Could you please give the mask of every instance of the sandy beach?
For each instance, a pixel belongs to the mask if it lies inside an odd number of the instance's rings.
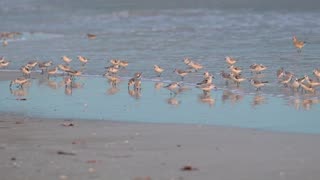
[[[293,180],[310,179],[318,179],[320,175],[319,171],[320,159],[318,155],[320,148],[318,143],[320,135],[291,134],[259,131],[252,129],[243,129],[208,126],[165,124],[120,123],[104,121],[87,121],[48,119],[26,118],[16,115],[2,114],[0,122],[0,172],[2,180],[39,180],[72,179],[76,180],[101,179],[146,180],[185,180],[202,179],[207,180],[218,179],[222,180],[235,179],[243,180],[266,179],[288,179]]]
[[[78,180],[99,179],[144,180],[192,180],[196,179],[207,180],[217,179],[222,180],[236,179],[240,180],[287,179],[293,180],[310,179],[318,179],[320,175],[319,169],[320,161],[319,151],[320,147],[317,143],[320,139],[320,135],[310,134],[284,133],[261,131],[253,129],[246,129],[212,126],[173,124],[141,123],[134,123],[88,120],[56,119],[45,119],[13,114],[2,113],[0,120],[0,168],[1,180],[40,180],[71,179]],[[19,76],[16,72],[1,72],[1,80],[9,80]]]

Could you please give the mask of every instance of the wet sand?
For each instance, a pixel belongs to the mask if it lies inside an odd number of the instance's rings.
[[[214,179],[225,180],[235,179],[240,180],[257,180],[283,179],[298,180],[319,179],[320,153],[320,135],[270,132],[246,129],[211,126],[167,124],[132,123],[121,123],[117,122],[88,120],[87,121],[55,119],[42,119],[2,113],[0,120],[0,170],[1,180],[45,180],[67,179],[80,180],[99,179],[132,180],[210,180]],[[17,73],[0,73],[2,80],[14,79]],[[186,171],[181,170],[185,166]]]

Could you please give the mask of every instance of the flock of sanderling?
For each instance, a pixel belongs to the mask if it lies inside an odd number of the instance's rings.
[[[52,61],[31,61],[25,64],[20,68],[22,76],[15,79],[10,82],[10,90],[13,85],[15,85],[20,88],[29,82],[32,71],[38,68],[41,70],[41,74],[49,79],[51,76],[55,76],[58,74],[62,74],[64,78],[63,84],[67,92],[71,92],[77,76],[81,76],[86,65],[89,61],[89,59],[83,56],[76,56],[83,67],[78,70],[73,69],[70,65],[72,59],[66,56],[61,56],[62,63],[54,67]],[[296,91],[300,89],[302,93],[316,94],[316,87],[320,86],[320,69],[313,69],[313,74],[317,79],[312,79],[306,75],[302,77],[295,77],[294,73],[286,71],[281,67],[276,74],[279,83],[286,87],[291,88]],[[227,85],[230,82],[238,86],[245,81],[249,81],[252,86],[258,91],[268,83],[268,81],[264,81],[259,78],[246,78],[241,75],[243,69],[237,66],[236,65],[237,61],[234,57],[226,56],[225,61],[228,66],[228,70],[220,72],[221,78],[225,80]],[[191,73],[200,71],[204,69],[203,65],[189,58],[185,58],[183,61],[187,68],[181,69],[175,69],[172,71],[181,77],[181,81],[163,85],[163,83],[158,83],[157,88],[163,87],[169,90],[171,94],[176,94],[182,91],[182,82],[184,81],[184,77]],[[109,66],[105,67],[106,71],[103,75],[113,87],[117,87],[121,79],[118,73],[121,69],[125,69],[129,65],[128,61],[116,59],[112,59]],[[203,73],[203,80],[197,83],[196,82],[196,87],[202,90],[204,100],[208,96],[212,89],[217,89],[212,79],[216,78],[209,72],[207,71]],[[142,72],[136,72],[128,81],[128,89],[131,94],[139,94],[141,90],[141,82]],[[255,74],[260,74],[268,68],[262,64],[253,64],[248,67],[250,71]],[[299,53],[306,43],[298,40],[294,35],[293,40],[293,44],[298,50]],[[154,65],[153,70],[159,77],[166,70],[158,65]],[[2,56],[0,59],[0,68],[6,68],[11,63]],[[87,36],[89,39],[96,38],[96,35],[91,34]]]

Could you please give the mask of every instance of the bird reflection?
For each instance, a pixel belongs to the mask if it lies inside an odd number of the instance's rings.
[[[291,105],[297,110],[309,110],[311,109],[313,105],[318,104],[320,103],[320,101],[318,97],[306,96],[303,97],[295,96],[294,99],[289,100],[289,105]]]
[[[72,87],[65,87],[65,92],[64,90],[65,95],[72,95]]]
[[[49,79],[47,83],[48,87],[49,87],[53,89],[57,89],[62,86],[58,85],[60,84],[56,82],[57,81],[51,80]]]
[[[214,106],[215,102],[215,99],[211,97],[211,95],[206,93],[202,93],[204,94],[201,94],[198,96],[198,100],[202,103],[207,104],[211,107]]]
[[[243,96],[239,94],[233,93],[232,91],[224,90],[222,96],[222,102],[224,103],[230,101],[230,103],[235,104],[239,102],[243,99]]]
[[[107,89],[106,93],[109,95],[113,95],[117,94],[120,90],[119,88],[115,86],[111,86],[111,87]]]
[[[154,88],[158,90],[162,88],[164,84],[163,82],[157,82],[154,84]]]
[[[140,99],[141,95],[141,90],[133,89],[128,89],[128,94],[132,97],[136,99]]]
[[[266,101],[264,96],[258,93],[253,97],[253,99],[251,105],[254,107],[258,106],[265,103],[265,101]]]
[[[180,101],[175,97],[177,96],[172,96],[174,97],[171,97],[167,99],[167,103],[170,105],[176,106],[180,105],[181,101]]]
[[[10,88],[10,93],[15,96],[18,97],[24,97],[28,95],[28,93],[27,89],[22,87],[23,88],[18,88],[16,89]]]

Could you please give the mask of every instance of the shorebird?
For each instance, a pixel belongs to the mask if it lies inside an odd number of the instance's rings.
[[[10,85],[10,89],[14,83],[15,84],[20,85],[18,86],[22,88],[23,85],[29,81],[29,79],[23,77],[20,77],[16,78],[17,79],[11,81],[9,87]]]
[[[190,58],[184,58],[183,62],[187,65],[192,61]]]
[[[5,60],[0,63],[0,68],[5,68],[11,63],[9,61],[5,61]]]
[[[126,68],[129,64],[129,62],[121,60],[120,61],[119,66],[123,68]]]
[[[300,84],[300,85],[305,92],[313,93],[314,95],[315,91],[315,87],[314,89],[311,85],[306,85],[303,83]]]
[[[198,85],[207,84],[211,84],[213,80],[214,77],[210,74],[208,74],[204,73],[204,79],[199,83],[196,84]]]
[[[46,72],[49,66],[50,67],[52,65],[52,61],[47,61],[45,62],[40,62],[39,61],[38,66],[41,70],[41,74],[43,74],[45,70]]]
[[[62,56],[61,58],[66,64],[70,64],[72,60],[72,59],[66,56]]]
[[[24,66],[20,68],[21,72],[22,72],[23,76],[28,77],[30,77],[31,72],[28,66]]]
[[[284,72],[285,72],[283,67],[281,67],[281,68],[277,70],[276,74],[278,79],[280,79],[284,76]]]
[[[137,79],[141,79],[142,75],[142,72],[137,72],[134,74],[134,78]]]
[[[284,85],[286,87],[288,87],[288,85],[292,79],[293,75],[294,74],[290,74],[286,76],[284,80],[280,80],[280,83]]]
[[[226,56],[225,59],[226,63],[231,66],[234,65],[237,61],[237,60],[229,56]]]
[[[269,83],[267,82],[269,81],[260,81],[255,79],[251,79],[250,81],[251,85],[255,87],[257,91],[262,89],[260,88],[266,85],[265,84]]]
[[[88,61],[88,59],[86,57],[82,56],[77,56],[78,60],[83,64],[81,65],[85,65]]]
[[[177,82],[173,82],[169,84],[163,87],[166,88],[170,91],[175,93],[176,95],[177,93],[177,89],[182,86]]]
[[[119,70],[119,66],[117,65],[111,65],[113,66],[105,67],[106,70],[107,68],[107,72],[110,73],[116,74]]]
[[[307,84],[312,87],[315,87],[320,86],[320,82],[315,81],[310,78],[309,79],[309,75],[308,77],[307,75],[303,77],[305,78]]]
[[[195,61],[191,61],[187,64],[190,68],[194,69],[197,73],[197,71],[203,68],[203,66],[199,63],[193,62]]]
[[[128,89],[132,86],[134,86],[135,82],[135,78],[130,78],[128,81]]]
[[[239,67],[237,67],[233,65],[232,64],[229,68],[232,73],[236,75],[240,74],[242,71],[243,70]]]
[[[221,77],[225,80],[226,84],[227,85],[229,81],[229,80],[233,80],[231,78],[231,74],[229,73],[224,72],[226,71],[221,71],[220,73]]]
[[[39,63],[35,60],[34,61],[30,61],[25,65],[31,70]]]
[[[71,70],[71,67],[63,64],[59,64],[58,67],[61,71],[66,72]]]
[[[237,87],[239,87],[240,83],[246,80],[246,79],[242,77],[238,74],[235,74],[231,73],[230,76],[233,81],[237,84]]]
[[[50,69],[48,71],[47,70],[48,78],[53,75],[56,75],[58,71],[58,67],[54,67],[56,68]]]
[[[188,58],[184,58],[183,62],[188,66],[196,71],[197,71],[203,68],[203,66],[201,64],[194,62],[190,59]]]
[[[259,74],[263,71],[267,69],[267,67],[261,64],[252,64],[254,65],[250,65],[250,67],[249,67],[252,73],[253,72],[258,73]]]
[[[8,45],[8,42],[5,38],[2,43],[2,44],[4,47]]]
[[[295,90],[297,90],[300,86],[301,83],[305,81],[305,77],[301,77],[303,78],[298,78],[300,79],[296,78],[295,79],[291,84],[291,88]]]
[[[68,75],[72,78],[74,78],[76,76],[81,76],[82,74],[83,73],[79,70],[73,70],[71,69],[64,72],[68,73]]]
[[[320,70],[319,69],[315,69],[314,68],[313,73],[317,79],[320,79]]]
[[[299,41],[296,36],[293,36],[293,45],[296,46],[294,47],[298,49],[298,52],[301,52],[302,48],[305,46],[306,42],[302,41]]]
[[[174,71],[173,72],[180,76],[182,81],[184,80],[184,77],[190,73],[190,71],[182,70],[178,69],[174,69]]]
[[[96,39],[96,35],[95,34],[87,33],[88,40],[89,39]]]
[[[110,62],[112,65],[117,65],[118,66],[119,65],[121,61],[117,59],[111,59]]]
[[[211,83],[212,84],[202,84],[198,86],[197,87],[201,89],[202,89],[204,94],[208,94],[212,89],[217,89],[215,85]]]
[[[164,70],[164,69],[157,65],[154,65],[154,70],[158,75],[160,77],[162,73]]]

